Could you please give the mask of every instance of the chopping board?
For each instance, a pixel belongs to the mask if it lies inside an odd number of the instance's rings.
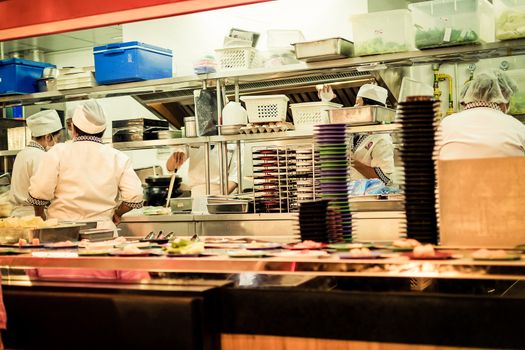
[[[476,159],[438,161],[438,171],[440,227],[440,241],[441,245],[507,247],[525,243],[525,217],[524,213],[525,199],[525,157],[510,157],[506,158]]]

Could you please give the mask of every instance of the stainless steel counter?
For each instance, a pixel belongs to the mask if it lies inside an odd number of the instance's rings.
[[[182,214],[155,216],[124,216],[120,225],[121,230],[119,234],[123,236],[144,236],[151,231],[158,232],[161,230],[167,233],[173,231],[176,235],[189,236],[196,234],[203,236],[257,236],[260,238],[270,238],[277,241],[289,241],[297,237],[299,233],[295,225],[298,219],[297,214],[290,214],[238,214],[204,215]]]

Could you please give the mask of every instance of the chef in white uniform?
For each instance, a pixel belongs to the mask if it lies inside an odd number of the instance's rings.
[[[353,180],[357,179],[378,178],[383,181],[386,185],[392,185],[394,182],[394,174],[395,170],[394,159],[394,149],[392,139],[389,134],[380,133],[371,135],[363,134],[354,135],[353,144],[353,166],[351,175]],[[355,106],[376,105],[385,106],[388,95],[388,91],[380,86],[369,84],[365,84],[359,89],[356,100]]]
[[[45,217],[43,207],[48,206],[48,216],[63,221],[96,221],[99,228],[113,228],[120,223],[121,216],[132,209],[142,207],[143,191],[140,180],[133,169],[130,159],[123,153],[108,145],[104,145],[101,138],[106,128],[106,118],[102,109],[96,101],[91,100],[76,108],[72,119],[74,141],[69,144],[59,144],[45,154],[35,176],[31,180],[28,201],[35,206],[35,214]]]
[[[62,125],[58,113],[54,110],[45,110],[28,117],[26,123],[31,132],[32,140],[28,143],[27,147],[18,153],[13,166],[12,179],[9,196],[10,203],[14,206],[11,215],[19,217],[24,216],[35,215],[34,210],[32,205],[27,202],[30,179],[36,172],[40,162],[46,151],[56,144],[59,138]]]
[[[515,118],[507,114],[511,97],[517,90],[517,85],[507,74],[500,70],[490,70],[479,74],[462,90],[461,103],[464,110],[444,118],[440,125],[441,139],[437,144],[440,160],[521,156],[525,156],[525,126]]]
[[[198,147],[190,146],[186,148],[177,148],[168,159],[166,163],[166,167],[168,171],[175,171],[181,175],[184,184],[191,189],[191,195],[194,199],[193,208],[193,212],[202,212],[206,211],[206,189],[205,174],[206,170],[205,163],[205,151],[204,146]],[[219,161],[220,155],[219,148],[217,146],[210,150],[210,194],[220,194],[220,166]],[[236,152],[228,152],[228,192],[230,193],[236,188],[238,183],[237,171]]]

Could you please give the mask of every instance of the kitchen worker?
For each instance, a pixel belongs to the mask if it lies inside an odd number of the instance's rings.
[[[440,126],[441,139],[437,144],[440,159],[445,160],[458,159],[525,156],[525,126],[519,121],[507,113],[512,95],[517,91],[517,85],[507,74],[500,70],[490,70],[479,73],[462,91],[461,96],[462,111],[451,115],[443,119]]]
[[[34,210],[32,205],[27,202],[30,179],[36,172],[40,162],[46,151],[57,143],[61,132],[62,126],[58,113],[54,110],[44,110],[32,115],[26,119],[26,123],[31,132],[32,138],[27,147],[18,153],[13,166],[12,179],[9,196],[9,200],[13,207],[11,215],[19,217],[35,215]]]
[[[394,159],[394,148],[391,136],[384,133],[376,134],[355,134],[353,140],[353,166],[351,175],[353,180],[366,178],[364,179],[378,178],[388,186],[394,184],[394,174],[395,170]],[[388,95],[388,91],[384,88],[373,84],[364,84],[359,90],[356,99],[356,107],[371,105],[385,106]]]
[[[93,99],[81,105],[76,107],[72,118],[73,126],[73,142],[69,144],[59,144],[45,154],[35,176],[31,179],[28,202],[34,205],[36,214],[45,219],[44,208],[48,205],[48,216],[63,221],[97,221],[97,228],[114,229],[120,222],[121,216],[133,208],[142,208],[143,192],[140,180],[133,169],[130,159],[123,153],[108,145],[104,145],[101,138],[106,128],[106,117],[100,105]]]
[[[65,123],[66,125],[67,134],[69,138],[66,142],[65,140],[66,143],[71,143],[73,138],[73,125],[72,120],[75,109],[76,108],[68,108],[70,109],[66,109]]]
[[[188,146],[190,147],[176,149],[167,160],[166,165],[167,170],[177,172],[182,175],[183,183],[191,189],[191,196],[194,198],[192,211],[197,212],[206,212],[206,189],[205,174],[206,170],[205,163],[205,146],[199,147]],[[220,183],[220,167],[219,160],[220,156],[219,147],[212,147],[210,154],[210,194],[221,194]],[[238,184],[236,155],[235,152],[228,158],[228,194],[234,191]]]

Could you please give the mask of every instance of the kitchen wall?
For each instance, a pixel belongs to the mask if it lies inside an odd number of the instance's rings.
[[[214,49],[222,47],[224,37],[232,27],[255,31],[261,33],[258,49],[267,50],[267,29],[296,29],[302,32],[306,40],[313,40],[331,37],[353,38],[350,18],[352,14],[367,13],[367,0],[325,0],[321,2],[314,0],[282,0],[270,2],[224,9],[155,20],[126,24],[122,25],[123,41],[139,41],[172,49],[175,76],[193,75],[193,62],[206,54],[214,54]],[[99,99],[109,118],[115,120],[144,117],[157,118],[130,97]],[[92,49],[55,52],[46,55],[46,60],[60,67],[73,66],[94,66]],[[166,150],[142,150],[126,152],[132,160],[135,168],[142,168],[155,165],[164,166],[165,159],[170,153]],[[112,134],[109,127],[104,137],[109,140]],[[74,102],[68,103],[66,108],[73,108]],[[248,170],[249,162],[245,162],[245,174]]]
[[[231,28],[239,28],[258,32],[262,34],[259,40],[258,49],[267,50],[267,38],[266,31],[270,29],[294,29],[301,30],[306,40],[313,40],[332,37],[342,37],[352,40],[353,36],[350,19],[351,14],[367,13],[367,0],[326,0],[322,1],[314,0],[281,0],[219,10],[123,25],[123,41],[137,40],[172,49],[174,56],[174,70],[179,77],[193,73],[192,63],[207,54],[214,54],[214,49],[222,47],[224,38]]]

